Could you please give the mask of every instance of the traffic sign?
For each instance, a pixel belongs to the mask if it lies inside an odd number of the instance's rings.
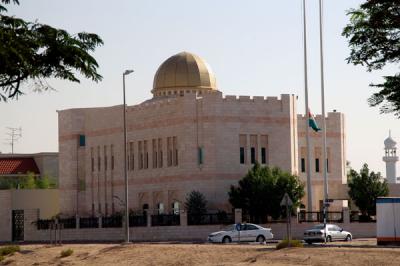
[[[241,231],[241,224],[239,223],[235,225],[235,227],[237,231]]]
[[[290,198],[288,194],[289,193],[285,193],[281,201],[280,206],[291,206],[293,205],[293,201]]]

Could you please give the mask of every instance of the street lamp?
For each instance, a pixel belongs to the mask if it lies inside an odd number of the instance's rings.
[[[127,139],[126,118],[126,107],[125,86],[125,76],[130,74],[134,72],[133,70],[125,70],[123,73],[123,117],[124,139],[124,167],[125,189],[125,238],[125,242],[129,244],[129,217],[128,198],[128,181],[127,160]]]

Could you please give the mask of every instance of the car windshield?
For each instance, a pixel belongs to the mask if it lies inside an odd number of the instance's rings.
[[[311,229],[320,229],[318,230],[324,229],[324,225],[322,224],[320,225],[316,225]]]

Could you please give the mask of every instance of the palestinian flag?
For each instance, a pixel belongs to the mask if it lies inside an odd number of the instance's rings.
[[[320,131],[321,130],[318,126],[314,116],[310,111],[309,109],[309,127],[310,127],[316,132]]]

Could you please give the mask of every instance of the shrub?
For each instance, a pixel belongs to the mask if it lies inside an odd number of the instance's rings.
[[[0,248],[0,256],[12,255],[13,254],[20,251],[20,247],[15,245],[10,245],[12,246],[7,246]]]
[[[67,257],[73,254],[73,250],[71,249],[67,249],[62,251],[61,252],[61,258]]]
[[[283,248],[287,248],[289,243],[289,241],[285,239],[286,240],[283,240],[277,244],[276,249],[278,249],[278,250]],[[291,240],[290,243],[290,247],[303,247],[303,243],[299,240]]]

